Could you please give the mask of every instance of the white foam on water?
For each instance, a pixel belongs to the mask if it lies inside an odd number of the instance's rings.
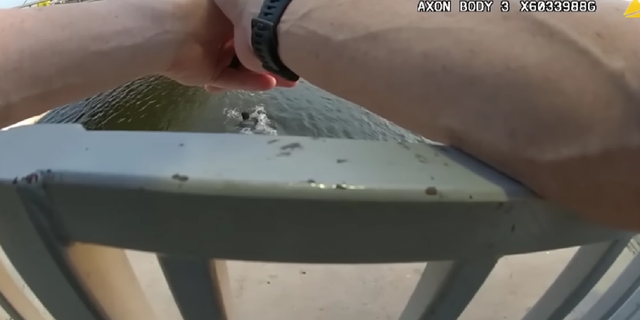
[[[269,119],[266,111],[263,105],[258,105],[250,109],[245,110],[233,109],[228,109],[224,110],[228,119],[232,121],[237,121],[238,123],[242,120],[241,116],[241,112],[244,111],[250,112],[250,118],[259,120],[254,128],[242,128],[236,131],[242,134],[251,134],[274,135],[278,135],[277,129],[275,127],[274,123]]]

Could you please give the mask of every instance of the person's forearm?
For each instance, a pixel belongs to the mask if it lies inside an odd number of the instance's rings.
[[[0,42],[2,46],[0,57],[0,128],[46,111],[54,107],[98,93],[139,77],[159,72],[168,65],[174,53],[167,50],[169,42],[180,41],[172,31],[174,20],[164,15],[171,10],[159,10],[148,0],[110,0],[85,4],[71,4],[40,8],[0,10]]]
[[[640,29],[634,19],[623,19],[623,13],[629,3],[620,1],[598,1],[597,13],[574,13],[528,14],[518,13],[519,2],[511,1],[511,13],[501,13],[497,0],[491,13],[457,13],[457,1],[453,1],[453,13],[416,13],[417,1],[403,1],[391,4],[384,0],[293,0],[284,15],[278,31],[280,55],[285,65],[310,82],[337,95],[357,103],[390,120],[428,138],[458,146],[520,180],[538,192],[599,220],[619,227],[640,228],[640,170],[631,163],[640,163],[640,50],[637,36]]]
[[[628,3],[620,1],[598,1],[598,12],[582,14],[577,13],[531,14],[518,13],[519,3],[511,0],[511,13],[501,13],[497,0],[491,13],[459,13],[454,0],[452,13],[416,13],[417,1],[404,1],[390,5],[384,0],[292,0],[279,27],[280,54],[285,64],[310,82],[341,97],[354,101],[384,116],[400,118],[403,126],[435,139],[446,140],[450,138],[443,122],[447,114],[455,114],[456,118],[471,113],[486,112],[504,115],[503,108],[522,110],[552,109],[556,107],[586,109],[597,101],[586,96],[586,91],[604,99],[626,90],[625,84],[611,83],[619,67],[639,75],[640,61],[637,55],[637,32],[640,28],[631,20],[621,18]],[[527,105],[512,108],[514,103]],[[585,99],[585,105],[575,105]]]

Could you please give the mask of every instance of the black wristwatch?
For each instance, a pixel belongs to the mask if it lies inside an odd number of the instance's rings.
[[[299,80],[299,76],[283,64],[279,56],[278,49],[277,27],[287,7],[292,0],[265,0],[257,18],[252,18],[251,25],[252,30],[251,35],[251,43],[255,54],[260,60],[264,69],[287,80],[294,81]]]

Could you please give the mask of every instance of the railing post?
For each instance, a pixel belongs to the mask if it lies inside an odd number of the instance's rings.
[[[181,314],[184,320],[197,320],[201,319],[218,320],[233,320],[234,316],[233,311],[231,290],[228,277],[226,262],[222,260],[218,261],[205,259],[160,255],[158,259]]]
[[[591,290],[615,261],[620,254],[626,247],[630,237],[623,237],[623,238],[609,242],[595,244],[583,246],[578,250],[558,277],[533,307],[525,316],[522,320],[563,320]]]
[[[608,289],[588,311],[582,318],[582,320],[608,320],[629,301],[640,302],[640,296],[638,296],[640,285],[640,254],[636,254],[633,259],[611,285]]]
[[[22,180],[17,180],[15,185],[0,185],[0,241],[6,254],[24,280],[40,301],[48,310],[55,319],[94,320],[105,320],[84,290],[67,262],[61,240],[53,232],[46,219],[51,217],[50,213],[51,207],[44,197],[41,181],[43,176],[35,172]]]
[[[459,317],[480,288],[493,269],[499,259],[492,257],[466,261],[448,261],[428,262],[418,283],[399,319],[404,320],[454,320]]]

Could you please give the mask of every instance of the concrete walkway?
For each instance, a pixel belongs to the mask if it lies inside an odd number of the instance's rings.
[[[409,297],[424,267],[424,263],[371,265],[321,265],[256,263],[232,261],[228,266],[238,319],[282,320],[295,319],[323,320],[350,319],[354,320],[375,319],[397,319]],[[572,248],[555,251],[504,257],[498,264],[480,292],[461,316],[460,320],[519,320],[537,300],[561,271],[576,250]],[[155,310],[159,320],[181,320],[180,316],[154,255],[149,253],[128,251],[128,254],[143,288]],[[567,320],[577,319],[604,292],[634,255],[626,249],[618,260],[597,286]],[[8,261],[2,252],[3,263]],[[26,285],[25,290],[32,296]],[[5,315],[1,319],[10,319]]]
[[[383,319],[394,320],[398,318],[417,282],[424,267],[425,263],[370,265],[323,265],[233,262],[228,265],[239,319],[279,320],[298,319],[320,320],[353,319]],[[519,320],[543,293],[558,275],[575,252],[575,248],[505,257],[498,264],[479,293],[462,315],[460,320],[495,320],[500,319]],[[163,320],[177,320],[181,319],[154,256],[147,253],[129,252],[134,267],[150,300]],[[626,250],[597,286],[567,320],[578,319],[599,297],[630,261],[634,254]]]

